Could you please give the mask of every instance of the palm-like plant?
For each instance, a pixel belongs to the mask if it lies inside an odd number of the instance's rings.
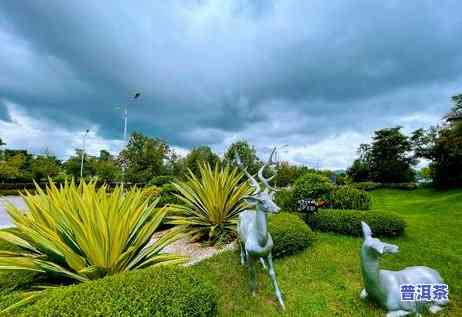
[[[217,165],[212,169],[208,163],[200,165],[200,178],[195,176],[189,169],[189,176],[187,182],[181,182],[173,183],[180,193],[176,195],[182,204],[169,205],[173,215],[169,217],[170,223],[185,227],[186,231],[191,235],[193,240],[202,240],[206,239],[210,244],[221,244],[226,242],[235,234],[238,214],[247,207],[243,198],[251,193],[251,189],[248,182],[241,182],[243,174],[236,169],[226,166],[222,169]]]
[[[67,182],[58,189],[51,181],[45,192],[36,185],[37,195],[26,193],[23,197],[29,211],[23,212],[11,204],[7,204],[7,210],[16,228],[0,230],[0,238],[18,247],[19,252],[0,251],[0,270],[23,270],[63,276],[81,282],[121,272],[158,265],[178,263],[185,260],[179,256],[162,253],[163,248],[181,236],[178,229],[172,230],[153,243],[151,239],[159,224],[166,214],[167,208],[156,209],[156,202],[152,203],[145,199],[141,189],[132,189],[124,193],[123,187],[117,187],[110,193],[105,185],[96,190],[94,182],[87,183],[81,182],[78,186],[73,182]]]

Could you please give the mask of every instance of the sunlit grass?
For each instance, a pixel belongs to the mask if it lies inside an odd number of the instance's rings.
[[[393,211],[402,215],[408,224],[404,238],[384,239],[399,245],[401,250],[399,254],[382,258],[382,268],[398,270],[410,265],[425,265],[438,269],[450,287],[450,308],[438,316],[462,316],[462,240],[461,236],[462,224],[462,191],[437,192],[427,189],[421,189],[414,191],[382,190],[373,192],[374,205],[373,209]],[[363,239],[322,233],[313,247],[297,255],[275,261],[276,272],[280,286],[285,296],[287,310],[283,315],[292,316],[384,316],[386,312],[374,304],[360,300],[358,296],[362,286],[359,264],[359,249]],[[258,277],[258,294],[255,298],[250,295],[247,285],[247,273],[244,267],[240,266],[238,254],[233,251],[198,264],[197,269],[202,271],[205,277],[217,284],[221,293],[219,315],[224,316],[276,316],[281,315],[271,285],[264,271],[260,269]]]

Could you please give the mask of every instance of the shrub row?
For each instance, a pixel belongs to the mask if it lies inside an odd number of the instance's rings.
[[[409,182],[407,183],[381,183],[381,188],[397,189],[408,190],[413,190],[417,188],[417,184],[413,182]]]
[[[272,237],[274,244],[272,253],[275,258],[294,254],[303,250],[312,245],[315,239],[315,235],[307,225],[298,215],[284,212],[270,216],[269,219],[268,229]]]
[[[383,183],[371,182],[367,181],[369,182],[362,182],[352,183],[351,186],[355,187],[355,188],[363,190],[370,191],[381,188],[395,189],[412,190],[416,189],[417,188],[417,184],[413,182],[401,183]]]
[[[380,188],[381,183],[378,183],[370,181],[365,181],[367,182],[359,182],[353,183],[350,185],[360,190],[371,191]]]
[[[162,175],[160,176],[156,176],[151,179],[148,184],[150,186],[156,186],[160,187],[164,185],[169,184],[175,180],[177,179],[173,176],[166,175]]]
[[[217,307],[217,290],[208,282],[202,281],[199,275],[190,268],[172,267],[160,267],[115,275],[97,280],[70,286],[56,288],[48,291],[46,295],[37,300],[33,305],[28,306],[21,312],[23,316],[215,316]]]
[[[304,215],[305,221],[309,224],[312,229],[327,232],[331,232],[355,236],[362,236],[361,220],[362,221],[366,222],[371,228],[375,236],[391,237],[403,235],[406,224],[404,221],[399,215],[374,211],[341,210],[335,209],[321,209],[317,213],[309,215]]]
[[[370,209],[372,201],[370,194],[364,190],[360,190],[356,188],[351,186],[346,185],[338,187],[333,193],[332,198],[332,206],[337,209],[345,209],[366,210]]]

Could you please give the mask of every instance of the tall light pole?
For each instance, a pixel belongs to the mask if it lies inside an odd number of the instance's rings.
[[[82,180],[83,174],[83,167],[85,154],[86,148],[86,138],[90,130],[88,129],[86,129],[85,133],[83,135],[83,148],[81,158],[80,175],[80,180]]]
[[[141,96],[141,92],[135,92],[131,97],[130,95],[129,101],[122,106],[123,112],[123,120],[124,124],[123,131],[123,139],[127,146],[128,140],[127,130],[128,120],[128,107],[131,102]],[[126,166],[124,161],[122,164],[122,182],[124,181],[125,173]]]

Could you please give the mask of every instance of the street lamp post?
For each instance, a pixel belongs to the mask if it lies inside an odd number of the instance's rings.
[[[81,158],[80,175],[80,180],[82,180],[83,176],[83,167],[85,154],[86,148],[86,138],[90,130],[88,129],[87,129],[84,134],[83,137],[83,148]]]
[[[123,131],[123,139],[127,146],[128,140],[127,130],[128,122],[128,107],[131,102],[141,96],[141,92],[137,92],[130,96],[130,97],[129,101],[123,105],[123,120],[124,124]],[[126,166],[124,161],[122,164],[122,183],[124,182],[125,172]]]

